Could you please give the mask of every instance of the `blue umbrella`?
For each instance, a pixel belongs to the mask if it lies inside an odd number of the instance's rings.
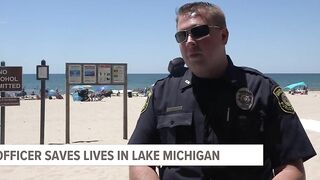
[[[54,90],[52,89],[48,91],[48,96],[57,96],[57,92]]]
[[[108,90],[111,88],[108,86],[99,86],[101,87],[97,87],[96,90],[97,92],[106,91],[104,90]]]
[[[85,89],[89,89],[93,87],[90,85],[76,85],[71,88],[72,90]]]
[[[300,82],[296,83],[286,86],[285,89],[293,90],[296,89],[306,87],[307,89],[307,85],[303,82]]]

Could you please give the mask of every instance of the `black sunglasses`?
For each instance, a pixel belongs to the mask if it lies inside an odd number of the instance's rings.
[[[221,27],[217,26],[199,25],[201,26],[198,26],[194,27],[189,30],[185,30],[177,32],[175,35],[176,40],[178,43],[182,43],[186,41],[189,35],[190,33],[194,39],[199,40],[199,39],[204,37],[210,34],[210,28],[216,28],[221,29]]]

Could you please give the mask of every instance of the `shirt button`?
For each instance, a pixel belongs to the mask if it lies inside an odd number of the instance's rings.
[[[172,125],[175,123],[172,119],[170,122],[171,126]]]

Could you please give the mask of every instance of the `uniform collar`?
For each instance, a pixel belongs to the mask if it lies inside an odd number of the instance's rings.
[[[237,82],[238,80],[237,75],[238,77],[238,72],[236,66],[235,67],[230,57],[228,56],[230,55],[227,55],[228,65],[224,74],[221,78],[228,82],[232,84],[238,83]]]
[[[179,88],[181,89],[185,89],[185,88],[193,86],[192,85],[192,84],[191,80],[193,75],[189,68],[188,68],[186,72],[185,72],[183,77],[181,81],[180,82]]]
[[[237,82],[237,69],[234,65],[230,57],[227,54],[227,57],[228,65],[224,74],[221,78],[222,79],[232,84],[236,84]],[[192,77],[194,76],[192,72],[191,72],[189,68],[185,73],[179,86],[180,89],[184,89],[187,88],[192,87]]]

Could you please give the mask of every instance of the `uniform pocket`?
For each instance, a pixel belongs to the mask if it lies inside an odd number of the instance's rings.
[[[191,143],[193,140],[193,132],[191,126],[192,128],[192,113],[173,113],[175,114],[171,114],[161,115],[157,117],[157,128],[159,132],[160,136],[161,142],[165,144],[178,144]]]
[[[242,143],[261,143],[263,137],[264,129],[264,125],[265,117],[262,113],[258,112],[250,112],[252,113],[248,113],[245,115],[239,115],[236,119],[236,120],[233,125],[233,132],[235,132],[235,136],[239,138],[239,141],[241,138]]]

